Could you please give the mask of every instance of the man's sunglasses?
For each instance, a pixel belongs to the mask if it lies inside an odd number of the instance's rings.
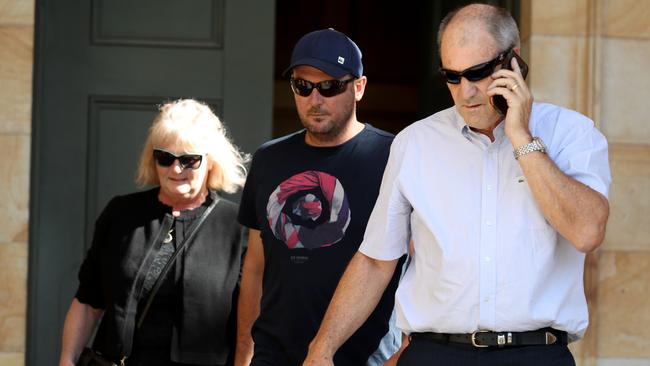
[[[439,70],[446,82],[452,84],[459,84],[461,81],[461,77],[465,77],[468,81],[475,82],[481,80],[491,75],[497,65],[501,64],[506,57],[512,50],[510,47],[509,49],[499,54],[498,56],[491,60],[480,64],[475,65],[459,72],[441,68]]]
[[[153,156],[156,162],[160,166],[165,167],[169,167],[173,164],[175,160],[178,160],[180,165],[182,169],[198,169],[201,165],[203,155],[199,154],[190,154],[176,155],[170,152],[160,149],[153,149]]]
[[[343,80],[327,80],[315,83],[302,79],[297,79],[291,78],[290,81],[291,88],[294,93],[300,96],[306,97],[310,95],[313,89],[317,89],[320,94],[324,97],[331,97],[343,93],[346,89],[348,83],[355,80],[354,78]]]

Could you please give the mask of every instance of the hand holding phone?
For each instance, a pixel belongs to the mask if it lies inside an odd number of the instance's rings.
[[[523,78],[526,79],[528,72],[528,66],[524,60],[512,49],[504,59],[501,65],[503,70],[504,69],[512,70],[511,61],[513,57],[517,60]],[[503,96],[499,95],[494,95],[491,99],[492,104],[502,115],[506,115],[508,109],[508,105],[506,100]]]

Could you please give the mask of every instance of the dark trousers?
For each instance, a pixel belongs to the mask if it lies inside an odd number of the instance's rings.
[[[400,356],[397,366],[435,366],[439,365],[470,366],[575,366],[575,361],[567,346],[562,344],[550,345],[509,347],[497,348],[493,347],[487,348],[476,348],[471,345],[452,343],[444,344],[425,339],[412,339],[410,343]]]

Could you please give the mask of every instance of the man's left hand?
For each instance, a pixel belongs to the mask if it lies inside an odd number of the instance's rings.
[[[494,80],[488,87],[487,94],[491,97],[495,95],[501,95],[507,100],[508,108],[505,118],[505,134],[510,140],[513,146],[520,146],[532,141],[532,136],[529,130],[529,119],[532,107],[533,97],[521,73],[521,70],[515,58],[511,59],[511,66],[513,70],[501,69],[495,72],[492,76]]]

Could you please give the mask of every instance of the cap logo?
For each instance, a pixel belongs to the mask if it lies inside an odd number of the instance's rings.
[[[344,64],[345,60],[346,59],[340,56],[338,58],[338,63],[340,64]]]

